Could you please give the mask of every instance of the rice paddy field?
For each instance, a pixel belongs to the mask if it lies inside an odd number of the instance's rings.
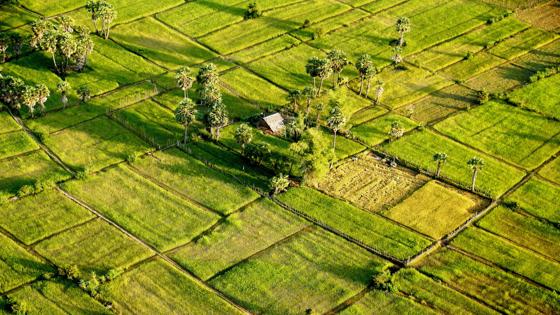
[[[0,314],[274,314],[560,314],[560,5],[550,0],[94,0],[20,0],[0,2]],[[56,30],[37,27],[40,19],[58,24]],[[187,79],[176,76],[187,66]],[[40,84],[50,91],[41,96]]]

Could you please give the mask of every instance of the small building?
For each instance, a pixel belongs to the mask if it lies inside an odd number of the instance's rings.
[[[260,128],[264,128],[275,134],[283,130],[284,128],[284,119],[280,113],[275,113],[270,115],[266,116],[259,122],[258,127]]]

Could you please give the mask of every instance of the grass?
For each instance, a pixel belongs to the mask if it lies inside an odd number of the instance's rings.
[[[53,15],[75,9],[85,4],[86,1],[82,0],[78,1],[74,0],[50,0],[42,1],[26,0],[22,0],[21,4],[30,9],[36,12],[42,13],[47,16]]]
[[[225,273],[211,280],[210,284],[231,297],[241,305],[256,313],[266,312],[272,314],[302,314],[308,307],[319,313],[327,311],[366,287],[375,271],[390,264],[370,254],[364,250],[327,232],[313,229],[299,234],[256,256],[242,263]]]
[[[171,257],[181,265],[203,279],[207,280],[219,272],[234,265],[297,232],[307,225],[305,221],[278,206],[267,199],[261,199],[247,206],[240,212],[231,215],[215,229],[183,247],[172,253]]]
[[[391,108],[397,108],[406,104],[410,103],[452,84],[452,82],[437,74],[433,74],[419,68],[408,66],[407,70],[399,70],[392,67],[385,68],[374,80],[378,80],[383,82],[384,90],[381,103]],[[357,80],[351,87],[356,91],[359,89]]]
[[[555,75],[527,85],[510,93],[509,96],[509,100],[521,107],[528,108],[554,118],[560,119],[560,110],[557,105],[560,101],[560,97],[555,92],[560,86],[560,75]]]
[[[511,64],[499,66],[483,73],[465,82],[465,85],[474,90],[479,91],[484,90],[489,93],[502,93],[510,90],[528,82],[533,72],[527,69]]]
[[[445,249],[434,254],[427,256],[420,269],[424,272],[444,282],[452,288],[485,302],[491,307],[500,312],[509,313],[554,313],[560,310],[556,295],[549,291],[532,285],[518,277],[476,261],[451,250]]]
[[[242,313],[220,298],[198,282],[162,260],[156,259],[143,264],[106,285],[104,295],[112,300],[115,309],[119,312],[129,312],[137,314],[144,313],[160,314],[167,313],[174,313],[180,310],[185,313],[194,314],[206,313],[211,314],[240,314]],[[144,297],[139,300],[139,296]]]
[[[155,153],[153,156],[138,160],[134,165],[141,173],[157,179],[170,186],[192,199],[223,214],[229,213],[253,201],[258,198],[258,194],[254,192],[249,188],[240,184],[232,177],[219,171],[205,165],[200,161],[176,149],[172,149],[167,151]],[[187,181],[183,180],[186,178],[190,179]]]
[[[352,9],[341,14],[334,16],[330,17],[319,22],[315,23],[310,26],[306,28],[300,28],[291,32],[290,34],[299,39],[304,40],[312,40],[318,38],[323,34],[331,32],[337,30],[341,28],[346,27],[369,16],[369,13],[362,10],[356,9]]]
[[[245,49],[234,53],[229,56],[232,59],[242,63],[248,63],[257,59],[280,52],[281,51],[290,49],[294,46],[298,46],[301,42],[297,39],[289,35],[283,35]]]
[[[127,24],[115,27],[111,36],[114,40],[131,50],[152,60],[158,64],[169,69],[174,69],[184,65],[191,65],[201,63],[216,56],[213,53],[179,33],[165,26],[153,18],[150,17]]]
[[[237,180],[246,186],[257,187],[261,189],[268,189],[268,185],[269,175],[261,168],[257,168],[248,164],[246,160],[239,155],[220,146],[209,142],[197,142],[192,145],[188,145],[184,147],[184,150],[199,160],[212,165],[212,168],[222,171],[232,176]]]
[[[362,124],[352,128],[352,134],[360,140],[373,147],[390,138],[389,133],[391,130],[391,125],[396,121],[406,132],[416,127],[416,123],[404,117],[393,114],[389,114]]]
[[[397,225],[378,216],[362,210],[342,201],[327,196],[313,189],[304,187],[291,189],[285,193],[278,196],[277,198],[289,206],[306,214],[325,224],[350,236],[364,243],[369,246],[394,257],[398,259],[405,259],[412,256],[426,247],[431,243],[428,239],[407,230]]]
[[[560,61],[560,55],[558,52],[560,48],[560,39],[537,49],[533,50],[522,56],[513,60],[514,63],[521,66],[534,71],[541,71],[554,66]]]
[[[319,184],[320,189],[331,195],[345,199],[362,208],[371,211],[377,211],[388,208],[399,202],[405,197],[421,186],[427,179],[423,177],[400,169],[395,169],[388,166],[369,155],[363,155],[356,161],[349,161],[339,166],[330,172],[323,178]]]
[[[292,49],[279,52],[279,53],[257,60],[247,65],[249,68],[265,78],[286,89],[300,89],[303,87],[312,85],[312,78],[307,75],[305,71],[305,66],[308,59],[314,56],[320,57],[324,57],[324,53],[305,44],[302,44]],[[330,80],[325,80],[324,87],[330,86]]]
[[[358,125],[367,122],[376,118],[388,112],[388,110],[382,107],[376,106],[374,107],[366,107],[359,110],[354,113],[350,116],[348,121],[348,125]]]
[[[0,160],[8,157],[25,153],[31,151],[39,149],[39,147],[31,137],[24,131],[18,131],[0,135]]]
[[[500,206],[494,209],[480,221],[477,222],[477,226],[507,239],[519,245],[533,250],[553,259],[557,259],[557,254],[560,250],[560,231],[552,225],[544,222],[538,219]]]
[[[472,157],[477,156],[481,158],[485,161],[485,165],[477,179],[477,190],[495,198],[505,192],[516,183],[524,176],[524,172],[513,167],[507,165],[493,158],[475,151],[467,147],[428,130],[420,131],[406,136],[397,141],[388,144],[384,148],[389,154],[398,156],[403,161],[431,173],[435,173],[436,165],[432,158],[435,153],[440,152],[444,152],[448,154],[447,163],[443,166],[441,175],[464,186],[468,186],[471,183],[472,171],[466,163]]]
[[[474,228],[468,228],[456,237],[451,244],[494,263],[506,269],[513,271],[548,287],[558,291],[560,287],[560,263],[551,261],[539,255],[507,242],[502,239],[480,229]]]
[[[4,31],[27,24],[33,21],[39,17],[17,6],[13,5],[3,4],[0,10],[0,20],[2,21],[0,24],[0,31]]]
[[[554,40],[558,35],[535,28],[531,28],[508,39],[502,42],[495,47],[489,50],[489,52],[497,56],[510,60],[522,55],[533,49],[537,48]]]
[[[47,190],[42,193],[4,204],[0,210],[0,225],[9,232],[27,245],[34,243],[49,236],[86,221],[94,217],[92,213],[74,203],[55,190]]]
[[[467,108],[477,101],[473,91],[460,85],[453,85],[435,92],[406,106],[401,107],[395,111],[401,115],[405,115],[415,121],[422,123],[429,123],[445,117],[459,110]]]
[[[560,141],[560,124],[533,113],[496,102],[491,102],[472,110],[450,118],[436,125],[436,129],[462,142],[509,161],[530,170],[535,168],[544,162],[557,152]]]
[[[326,105],[332,100],[338,101],[344,116],[347,120],[345,127],[347,129],[352,127],[353,125],[361,123],[365,119],[377,117],[387,112],[385,108],[378,106],[373,106],[370,100],[362,96],[360,96],[351,89],[345,87],[341,87],[334,90],[329,90],[324,94],[312,100],[311,103],[310,117],[317,117],[317,111],[315,107],[318,104]],[[329,115],[329,106],[325,106],[320,115],[323,122],[327,120]],[[306,102],[304,99],[299,106],[303,109],[306,108]]]
[[[158,87],[150,81],[142,81],[142,82],[121,88],[112,92],[97,98],[93,98],[87,105],[97,107],[106,111],[119,109],[141,101],[153,96],[159,93]]]
[[[24,249],[12,240],[3,234],[0,234],[0,293],[3,293],[25,283],[35,279],[46,272],[51,272],[52,268]]]
[[[152,251],[141,245],[105,222],[99,219],[64,232],[41,242],[35,246],[35,250],[59,266],[70,265],[75,265],[83,272],[89,272],[94,271],[100,276],[112,269],[126,268],[152,255]]]
[[[164,0],[160,1],[154,0],[140,0],[137,5],[132,4],[126,0],[114,0],[111,4],[113,5],[118,13],[113,24],[121,24],[131,22],[140,18],[149,16],[162,11],[181,5],[183,2],[180,0]],[[89,27],[93,30],[91,19],[91,15],[84,9],[82,9],[69,13],[77,22],[79,24],[85,25]]]
[[[289,6],[265,12],[263,16],[257,19],[247,20],[224,29],[219,30],[200,38],[201,42],[224,54],[231,53],[254,45],[289,32],[302,26],[305,20],[312,22],[316,22],[343,12],[351,8],[336,1],[328,0],[311,0],[295,5]],[[224,38],[229,39],[224,42]]]
[[[434,47],[425,50],[411,57],[410,62],[420,65],[433,71],[436,71],[460,61],[466,57],[468,53],[474,54],[482,50],[486,47],[490,47],[496,43],[506,38],[527,28],[526,24],[521,22],[514,18],[510,17],[489,25],[483,27]]]
[[[416,191],[409,197],[391,209],[385,212],[384,215],[409,227],[435,239],[439,239],[456,228],[470,217],[475,211],[477,207],[482,202],[472,195],[453,189],[444,186],[434,181],[430,181],[421,188]]]
[[[15,131],[21,129],[21,128],[17,123],[10,115],[8,112],[0,112],[0,134]]]
[[[112,314],[107,308],[92,298],[82,290],[78,288],[72,283],[68,281],[49,280],[47,281],[39,281],[10,294],[9,297],[14,299],[19,302],[24,303],[29,307],[29,314],[63,314],[67,313],[74,314]]]
[[[128,156],[141,154],[151,150],[148,146],[136,136],[122,127],[118,124],[105,117],[100,117],[48,136],[44,142],[50,148],[67,164],[77,170],[97,171],[105,167],[125,160]]]
[[[194,237],[209,227],[217,220],[217,216],[161,188],[124,166],[120,166],[81,181],[73,181],[65,183],[63,187],[71,193],[87,203],[124,228],[129,232],[142,239],[162,251],[176,247],[189,241]]]
[[[398,271],[393,277],[393,281],[399,290],[416,301],[418,301],[424,305],[428,305],[441,312],[450,314],[454,313],[489,314],[497,314],[497,312],[475,301],[460,293],[412,268],[406,268]]]
[[[539,171],[539,174],[545,178],[560,184],[560,157],[557,158],[550,162]]]
[[[429,307],[416,302],[411,299],[393,293],[377,290],[372,290],[359,300],[339,313],[343,315],[364,315],[371,314],[372,310],[375,310],[375,314],[383,315],[398,314],[416,314],[420,315],[429,314],[438,314]]]
[[[507,200],[516,202],[526,211],[535,216],[543,218],[556,223],[560,223],[560,213],[557,211],[560,197],[560,188],[556,185],[554,185],[536,178],[532,178],[507,198]]]
[[[471,58],[456,63],[448,67],[439,73],[451,79],[461,82],[493,68],[505,62],[504,60],[498,57],[487,52],[484,51],[475,55]]]
[[[176,122],[173,112],[170,111],[151,100],[146,100],[116,112],[115,116],[117,120],[132,129],[144,139],[148,139],[149,142],[163,147],[174,144],[178,141],[182,140],[184,128]]]
[[[526,10],[524,10],[518,14],[519,18],[527,22],[536,27],[550,31],[556,30],[560,27],[560,23],[559,19],[560,15],[560,8],[553,3],[548,3],[550,4],[540,6]]]
[[[242,68],[239,68],[226,73],[220,77],[222,85],[226,90],[231,90],[235,94],[246,99],[264,109],[271,107],[278,107],[286,102],[285,98],[287,94],[285,91],[271,84],[267,81]]]
[[[42,151],[37,151],[29,154],[7,159],[0,161],[0,203],[4,200],[16,194],[21,187],[28,185],[32,186],[39,183],[44,184],[52,184],[69,178],[70,174],[65,171],[56,164]]]

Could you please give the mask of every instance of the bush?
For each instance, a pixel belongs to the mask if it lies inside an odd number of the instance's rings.
[[[397,291],[397,287],[396,286],[393,282],[393,278],[391,273],[390,270],[386,269],[376,274],[373,279],[373,287],[379,290],[391,292],[395,292]]]
[[[21,187],[20,188],[16,194],[19,198],[35,194],[35,189],[33,185],[25,185]]]
[[[245,20],[258,18],[258,17],[262,16],[262,14],[258,8],[256,2],[254,2],[249,4],[247,9],[244,15],[244,18]]]
[[[58,275],[61,276],[65,277],[70,280],[78,280],[80,277],[80,273],[79,268],[75,265],[69,265],[58,268]]]
[[[490,97],[490,94],[485,90],[480,90],[479,92],[478,90],[477,97],[478,103],[482,105],[489,101]]]
[[[26,303],[21,301],[18,301],[12,298],[9,298],[7,303],[8,307],[8,309],[11,313],[19,315],[23,315],[28,314],[29,310],[29,309]]]

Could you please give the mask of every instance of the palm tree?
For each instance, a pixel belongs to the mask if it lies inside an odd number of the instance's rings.
[[[220,130],[224,127],[229,123],[229,118],[224,104],[220,101],[212,105],[211,109],[207,116],[207,121],[214,139],[218,140],[220,136]]]
[[[289,186],[289,184],[290,184],[288,175],[284,175],[280,174],[278,176],[274,176],[270,181],[271,194],[274,196],[281,192],[286,190]]]
[[[402,52],[402,48],[398,46],[396,47],[394,47],[393,51],[394,53],[392,57],[391,58],[395,65],[396,66],[398,66],[403,61]]]
[[[194,78],[191,76],[191,72],[189,68],[187,67],[180,67],[182,68],[178,69],[175,75],[175,78],[177,82],[178,87],[184,92],[184,99],[188,99],[188,92],[190,88],[192,88],[194,82]]]
[[[240,124],[237,128],[235,132],[235,139],[237,143],[241,146],[242,152],[243,153],[244,153],[246,145],[252,142],[253,138],[253,133],[251,128],[246,124]]]
[[[375,93],[374,105],[379,105],[384,92],[383,83],[380,81],[378,81],[377,87]]]
[[[336,137],[339,130],[343,128],[346,123],[346,119],[343,114],[338,102],[333,102],[334,105],[331,110],[327,122],[328,127],[333,131],[333,150],[336,150]]]
[[[332,72],[333,72],[337,75],[333,77],[333,86],[336,90],[337,82],[339,81],[340,75],[343,70],[346,66],[350,64],[350,62],[347,57],[344,51],[337,49],[332,49],[327,54],[327,58],[331,67]]]
[[[320,59],[317,65],[318,75],[320,79],[320,83],[319,88],[317,91],[317,96],[320,95],[325,78],[326,79],[332,75],[333,74],[333,70],[328,59]]]
[[[360,80],[360,84],[359,95],[362,95],[363,88],[365,79],[367,78],[369,79],[374,71],[374,67],[371,58],[368,54],[362,54],[358,59],[355,65],[355,66],[359,73]],[[368,79],[368,83],[369,85],[369,81]]]
[[[81,101],[85,103],[85,102],[89,101],[90,97],[91,97],[91,93],[87,85],[82,85],[76,91]]]
[[[312,87],[305,87],[302,91],[302,96],[305,97],[306,103],[306,110],[305,115],[306,119],[308,117],[311,105],[311,100],[315,97],[316,91],[316,89]]]
[[[436,153],[433,155],[433,159],[436,163],[437,161],[437,167],[435,176],[437,179],[440,175],[441,169],[444,164],[445,164],[448,157],[446,153],[438,152],[440,153]]]
[[[319,75],[319,64],[321,63],[321,59],[315,56],[314,56],[307,60],[308,61],[305,67],[306,68],[306,72],[313,80],[313,86],[315,90],[316,88],[316,79]]]
[[[396,140],[400,138],[404,135],[404,127],[403,129],[399,122],[395,121],[394,120],[391,124],[391,128],[389,132],[390,140],[392,141]]]
[[[298,104],[301,98],[302,94],[302,92],[296,89],[289,91],[286,97],[286,100],[292,104],[294,114],[295,113],[297,113],[298,109]]]
[[[57,85],[57,90],[60,94],[61,92],[61,101],[63,105],[63,109],[65,109],[67,105],[68,101],[68,99],[67,94],[70,89],[70,84],[66,81],[60,81]]]
[[[194,103],[190,98],[186,98],[181,100],[178,106],[175,111],[175,117],[176,121],[184,127],[184,136],[183,141],[186,145],[188,138],[188,128],[196,119],[196,115],[197,111]]]
[[[50,91],[46,85],[44,84],[37,84],[35,87],[37,102],[39,105],[41,110],[41,114],[45,112],[45,105],[44,105],[50,95]]]
[[[113,6],[110,4],[104,1],[99,1],[103,3],[100,7],[99,13],[102,24],[102,30],[101,35],[106,39],[110,38],[109,37],[110,25],[115,18],[117,17],[117,13]]]
[[[405,17],[399,17],[396,22],[396,30],[399,34],[399,47],[402,47],[404,43],[404,34],[410,31],[411,27],[411,24],[409,18]]]
[[[32,119],[34,116],[35,107],[38,101],[36,90],[34,87],[30,86],[25,86],[22,91],[21,96],[22,103],[27,107],[31,116]]]
[[[472,179],[472,184],[471,189],[474,193],[475,189],[476,181],[479,170],[481,170],[485,164],[483,159],[477,157],[473,157],[467,161],[467,165],[471,168],[473,172]]]

